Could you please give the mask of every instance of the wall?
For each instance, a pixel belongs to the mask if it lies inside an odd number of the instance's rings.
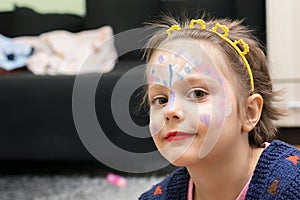
[[[285,89],[286,91],[284,95],[284,103],[288,108],[289,116],[279,122],[279,125],[285,127],[300,127],[300,75],[299,71],[300,69],[299,56],[300,38],[300,28],[299,24],[300,20],[300,0],[289,0],[285,1],[279,0],[266,0],[266,7],[267,31],[267,52],[270,63],[273,69],[272,74],[276,89]]]

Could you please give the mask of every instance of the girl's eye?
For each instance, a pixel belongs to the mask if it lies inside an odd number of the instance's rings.
[[[165,97],[158,97],[154,98],[154,100],[152,102],[153,105],[163,105],[168,103],[168,99]]]
[[[190,93],[189,91],[188,96],[190,98],[194,98],[199,99],[204,98],[207,94],[208,96],[208,92],[205,91],[201,89],[195,88],[197,89],[193,89]]]

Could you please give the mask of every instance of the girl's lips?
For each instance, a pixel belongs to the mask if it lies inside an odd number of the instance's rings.
[[[183,140],[190,139],[190,138],[195,136],[197,134],[192,133],[182,132],[173,131],[175,132],[169,132],[165,137],[165,139],[169,142],[176,140]]]

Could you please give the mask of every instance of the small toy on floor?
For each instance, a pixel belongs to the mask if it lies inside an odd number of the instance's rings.
[[[113,173],[108,173],[106,177],[107,182],[108,182],[118,187],[125,187],[128,183],[128,182],[125,178],[120,176]]]

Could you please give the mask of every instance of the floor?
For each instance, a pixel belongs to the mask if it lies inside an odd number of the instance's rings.
[[[107,199],[111,200],[130,199],[138,199],[139,195],[149,189],[153,184],[157,183],[167,174],[176,168],[169,166],[164,169],[155,172],[139,174],[133,174],[116,171],[96,162],[26,162],[0,162],[0,200],[68,200],[86,200]],[[126,186],[122,187],[118,187],[105,179],[109,172],[124,178],[128,182]]]

